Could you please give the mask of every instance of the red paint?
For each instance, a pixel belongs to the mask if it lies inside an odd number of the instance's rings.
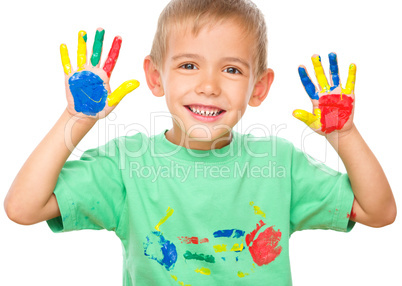
[[[200,240],[200,243],[208,243],[209,242],[208,238],[204,238]]]
[[[319,107],[321,111],[321,117],[322,131],[326,133],[330,133],[336,130],[342,129],[345,124],[348,120],[352,112],[354,99],[350,97],[351,96],[336,94],[325,95],[319,98]]]
[[[281,237],[281,231],[275,231],[272,226],[269,227],[262,232],[258,235],[257,239],[254,239],[257,233],[265,224],[261,219],[258,225],[256,225],[256,229],[251,232],[251,233],[246,235],[246,243],[249,248],[249,250],[254,262],[259,266],[266,265],[276,259],[282,251],[282,247],[277,245],[280,241]],[[253,244],[250,246],[251,242]]]
[[[350,218],[355,219],[356,217],[356,212],[353,212],[353,207],[352,205],[351,214],[349,213],[347,213],[347,218]]]
[[[109,52],[108,57],[104,65],[103,69],[107,74],[109,79],[114,68],[118,58],[122,42],[122,38],[120,36],[116,36],[114,39],[112,46]]]
[[[178,237],[179,241],[180,239],[182,243],[184,242],[186,244],[192,244],[205,243],[210,241],[206,238],[204,238],[200,240],[199,239],[198,237],[189,237],[183,236],[185,237]]]

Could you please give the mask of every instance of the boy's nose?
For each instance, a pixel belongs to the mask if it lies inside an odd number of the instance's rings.
[[[207,74],[205,74],[201,76],[200,77],[195,90],[197,94],[201,95],[212,96],[216,96],[220,95],[221,91],[218,75],[215,75],[211,73]]]

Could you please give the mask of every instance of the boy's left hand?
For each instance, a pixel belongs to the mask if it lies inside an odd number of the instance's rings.
[[[355,97],[354,92],[356,73],[356,64],[351,64],[349,68],[349,74],[345,88],[342,88],[340,80],[336,53],[329,53],[330,69],[330,81],[331,85],[329,85],[321,63],[321,59],[319,55],[313,55],[312,60],[316,76],[319,86],[319,92],[312,82],[304,66],[299,66],[299,73],[302,83],[312,102],[313,106],[313,114],[303,110],[298,109],[293,111],[293,116],[302,121],[320,135],[325,135],[331,133],[336,130],[338,133],[350,131],[353,126],[354,102]]]

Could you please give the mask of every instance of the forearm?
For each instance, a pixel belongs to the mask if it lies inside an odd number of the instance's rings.
[[[376,158],[354,125],[348,132],[339,136],[336,133],[328,135],[327,138],[330,143],[338,153],[346,168],[357,204],[354,204],[354,212],[360,216],[356,219],[361,223],[373,226],[379,226],[389,224],[394,220],[396,213],[396,207],[394,198],[389,183],[381,166]]]
[[[28,158],[16,177],[9,191],[5,200],[5,208],[7,213],[10,217],[17,218],[24,223],[28,224],[30,220],[35,221],[35,217],[41,215],[41,212],[49,201],[53,193],[60,172],[67,159],[75,147],[91,128],[95,124],[96,120],[92,119],[78,119],[73,117],[65,110],[53,127]]]

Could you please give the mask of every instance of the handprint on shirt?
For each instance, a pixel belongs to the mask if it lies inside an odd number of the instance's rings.
[[[337,60],[337,56],[334,52],[329,54],[331,86],[329,85],[321,63],[321,59],[319,55],[313,55],[312,60],[316,76],[319,86],[319,91],[312,82],[304,66],[300,66],[298,70],[300,78],[304,87],[312,102],[314,114],[298,109],[293,112],[294,116],[305,123],[319,134],[329,134],[336,130],[343,131],[348,130],[353,123],[354,99],[354,90],[356,74],[356,66],[352,63],[349,68],[349,74],[345,88],[343,88],[340,82],[338,65]]]
[[[213,238],[202,238],[190,236],[178,236],[179,242],[189,245],[195,245],[187,249],[182,255],[187,262],[191,260],[203,263],[204,267],[197,267],[194,272],[204,275],[213,275],[213,265],[218,262],[222,263],[230,259],[236,259],[236,263],[240,258],[242,253],[248,248],[254,264],[250,265],[248,269],[240,269],[235,270],[234,274],[241,278],[245,277],[255,270],[255,264],[259,266],[267,265],[276,259],[280,254],[283,247],[279,245],[282,234],[279,229],[275,231],[274,226],[265,227],[265,223],[262,219],[256,224],[256,228],[247,235],[245,231],[238,229],[226,229],[218,230],[213,232]],[[168,208],[166,216],[155,226],[156,231],[151,232],[146,238],[146,242],[143,243],[144,251],[145,256],[156,261],[163,266],[168,271],[173,270],[178,257],[175,244],[164,237],[159,228],[173,213],[173,209]],[[194,247],[200,244],[211,244],[212,247],[210,253],[196,252]],[[257,206],[250,202],[255,214],[261,216],[265,219],[265,213]],[[172,274],[172,278],[180,283],[184,282],[178,281],[178,277]],[[233,241],[233,239],[238,240],[242,241]],[[204,251],[207,248],[203,247]],[[206,266],[211,264],[211,267]],[[232,257],[229,253],[233,254]]]

